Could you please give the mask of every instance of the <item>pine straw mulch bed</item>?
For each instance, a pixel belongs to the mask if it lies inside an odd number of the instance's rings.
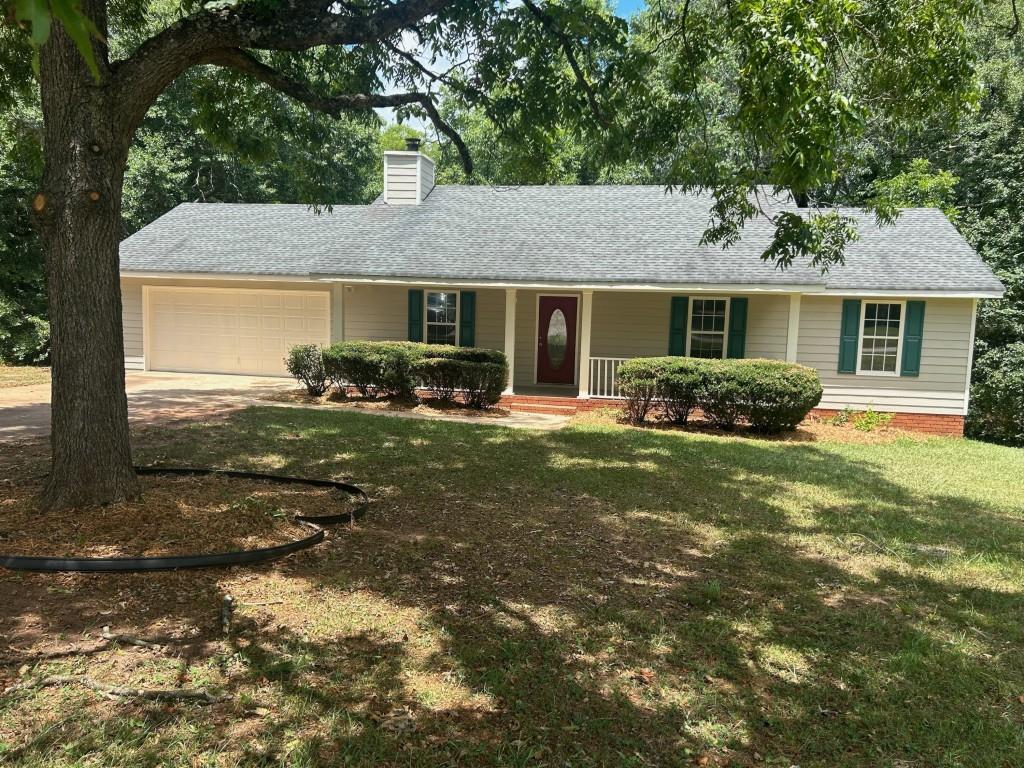
[[[378,410],[407,412],[431,415],[438,413],[445,413],[474,418],[506,418],[510,412],[506,409],[492,407],[482,410],[468,407],[458,402],[446,401],[430,397],[422,397],[412,400],[382,397],[363,397],[356,395],[347,395],[333,390],[320,396],[314,396],[302,389],[270,393],[260,399],[269,402],[326,406],[364,410]]]
[[[70,557],[146,557],[212,553],[275,546],[309,536],[312,530],[293,521],[292,516],[336,514],[349,508],[349,498],[333,489],[212,475],[200,476],[140,475],[143,494],[141,500],[100,507],[86,507],[60,518],[61,536],[54,536],[54,518],[39,512],[34,499],[41,487],[42,478],[5,479],[0,486],[0,552],[11,555]]]
[[[794,430],[773,434],[764,434],[753,431],[747,425],[739,424],[731,431],[726,431],[696,416],[684,426],[664,419],[652,418],[642,425],[631,425],[626,422],[620,409],[605,408],[578,413],[574,418],[575,423],[605,423],[639,429],[696,433],[727,438],[742,438],[775,442],[822,442],[856,444],[885,444],[903,440],[918,442],[928,439],[933,436],[882,425],[868,431],[859,430],[849,424],[838,425],[817,417],[809,417]]]

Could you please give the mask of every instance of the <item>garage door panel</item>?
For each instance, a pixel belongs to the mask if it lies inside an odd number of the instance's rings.
[[[329,294],[325,292],[292,292],[251,289],[227,290],[179,288],[149,288],[150,369],[232,373],[262,375],[286,375],[283,358],[290,347],[302,343],[329,344]]]

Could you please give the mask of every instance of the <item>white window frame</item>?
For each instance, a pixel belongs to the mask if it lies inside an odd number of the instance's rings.
[[[696,300],[712,301],[724,301],[725,305],[724,328],[722,333],[723,341],[721,359],[726,359],[728,352],[728,343],[729,325],[731,309],[731,297],[723,296],[716,296],[690,295],[688,305],[687,332],[686,336],[685,357],[691,357],[691,340],[694,332],[693,325],[693,319],[694,305]]]
[[[433,293],[456,294],[455,339],[454,345],[458,346],[460,342],[461,300],[461,291],[457,289],[435,288],[424,288],[423,305],[423,342],[429,344],[429,325],[448,325],[439,323],[431,323],[429,320],[429,294]]]
[[[871,300],[861,300],[861,309],[859,321],[856,374],[866,376],[899,377],[901,373],[902,365],[903,340],[906,317],[906,300],[884,300],[880,298]],[[883,304],[900,306],[900,320],[896,338],[897,342],[896,363],[894,371],[880,371],[866,370],[862,368],[862,361],[864,341],[864,324],[866,316],[866,308],[868,304]],[[889,338],[873,336],[870,338]]]

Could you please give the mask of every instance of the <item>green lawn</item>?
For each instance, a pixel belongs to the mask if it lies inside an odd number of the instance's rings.
[[[1024,452],[967,441],[898,439],[878,445],[774,441],[629,429],[595,420],[550,433],[367,415],[257,408],[220,422],[139,434],[136,458],[352,479],[372,492],[372,512],[354,531],[342,531],[325,547],[271,567],[227,572],[131,576],[109,586],[114,577],[0,576],[0,592],[31,596],[4,612],[3,633],[17,626],[75,641],[106,623],[145,635],[179,632],[186,651],[156,653],[135,648],[29,662],[21,678],[74,670],[117,684],[205,686],[234,693],[234,702],[209,708],[111,702],[80,688],[53,688],[0,698],[0,747],[10,765],[57,766],[463,766],[1018,766],[1024,760]],[[216,628],[219,596],[228,590],[241,602],[238,633],[225,641]],[[0,458],[29,476],[44,466],[42,448],[28,459],[0,451]],[[25,656],[12,653],[5,674],[12,675]]]
[[[0,389],[12,387],[50,383],[50,367],[36,366],[12,366],[0,365]]]

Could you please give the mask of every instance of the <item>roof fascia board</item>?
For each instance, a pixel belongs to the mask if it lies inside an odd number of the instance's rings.
[[[360,276],[294,275],[287,274],[271,275],[260,275],[240,273],[165,272],[122,270],[121,277],[134,278],[176,280],[180,279],[294,282],[438,286],[494,288],[604,290],[647,292],[669,292],[712,293],[716,292],[796,294],[860,297],[949,298],[1000,298],[1004,293],[1000,291],[949,291],[945,290],[925,291],[853,289],[826,288],[823,284],[748,284],[736,283],[714,284],[681,283],[676,284],[660,283],[645,284],[637,283],[617,283],[535,282],[451,279],[441,277],[425,278],[383,278]]]
[[[887,290],[840,288],[828,288],[820,293],[831,296],[862,297],[940,298],[963,298],[967,299],[1000,298],[1004,295],[1004,291],[986,290],[965,291],[961,290],[901,290],[897,289]]]

